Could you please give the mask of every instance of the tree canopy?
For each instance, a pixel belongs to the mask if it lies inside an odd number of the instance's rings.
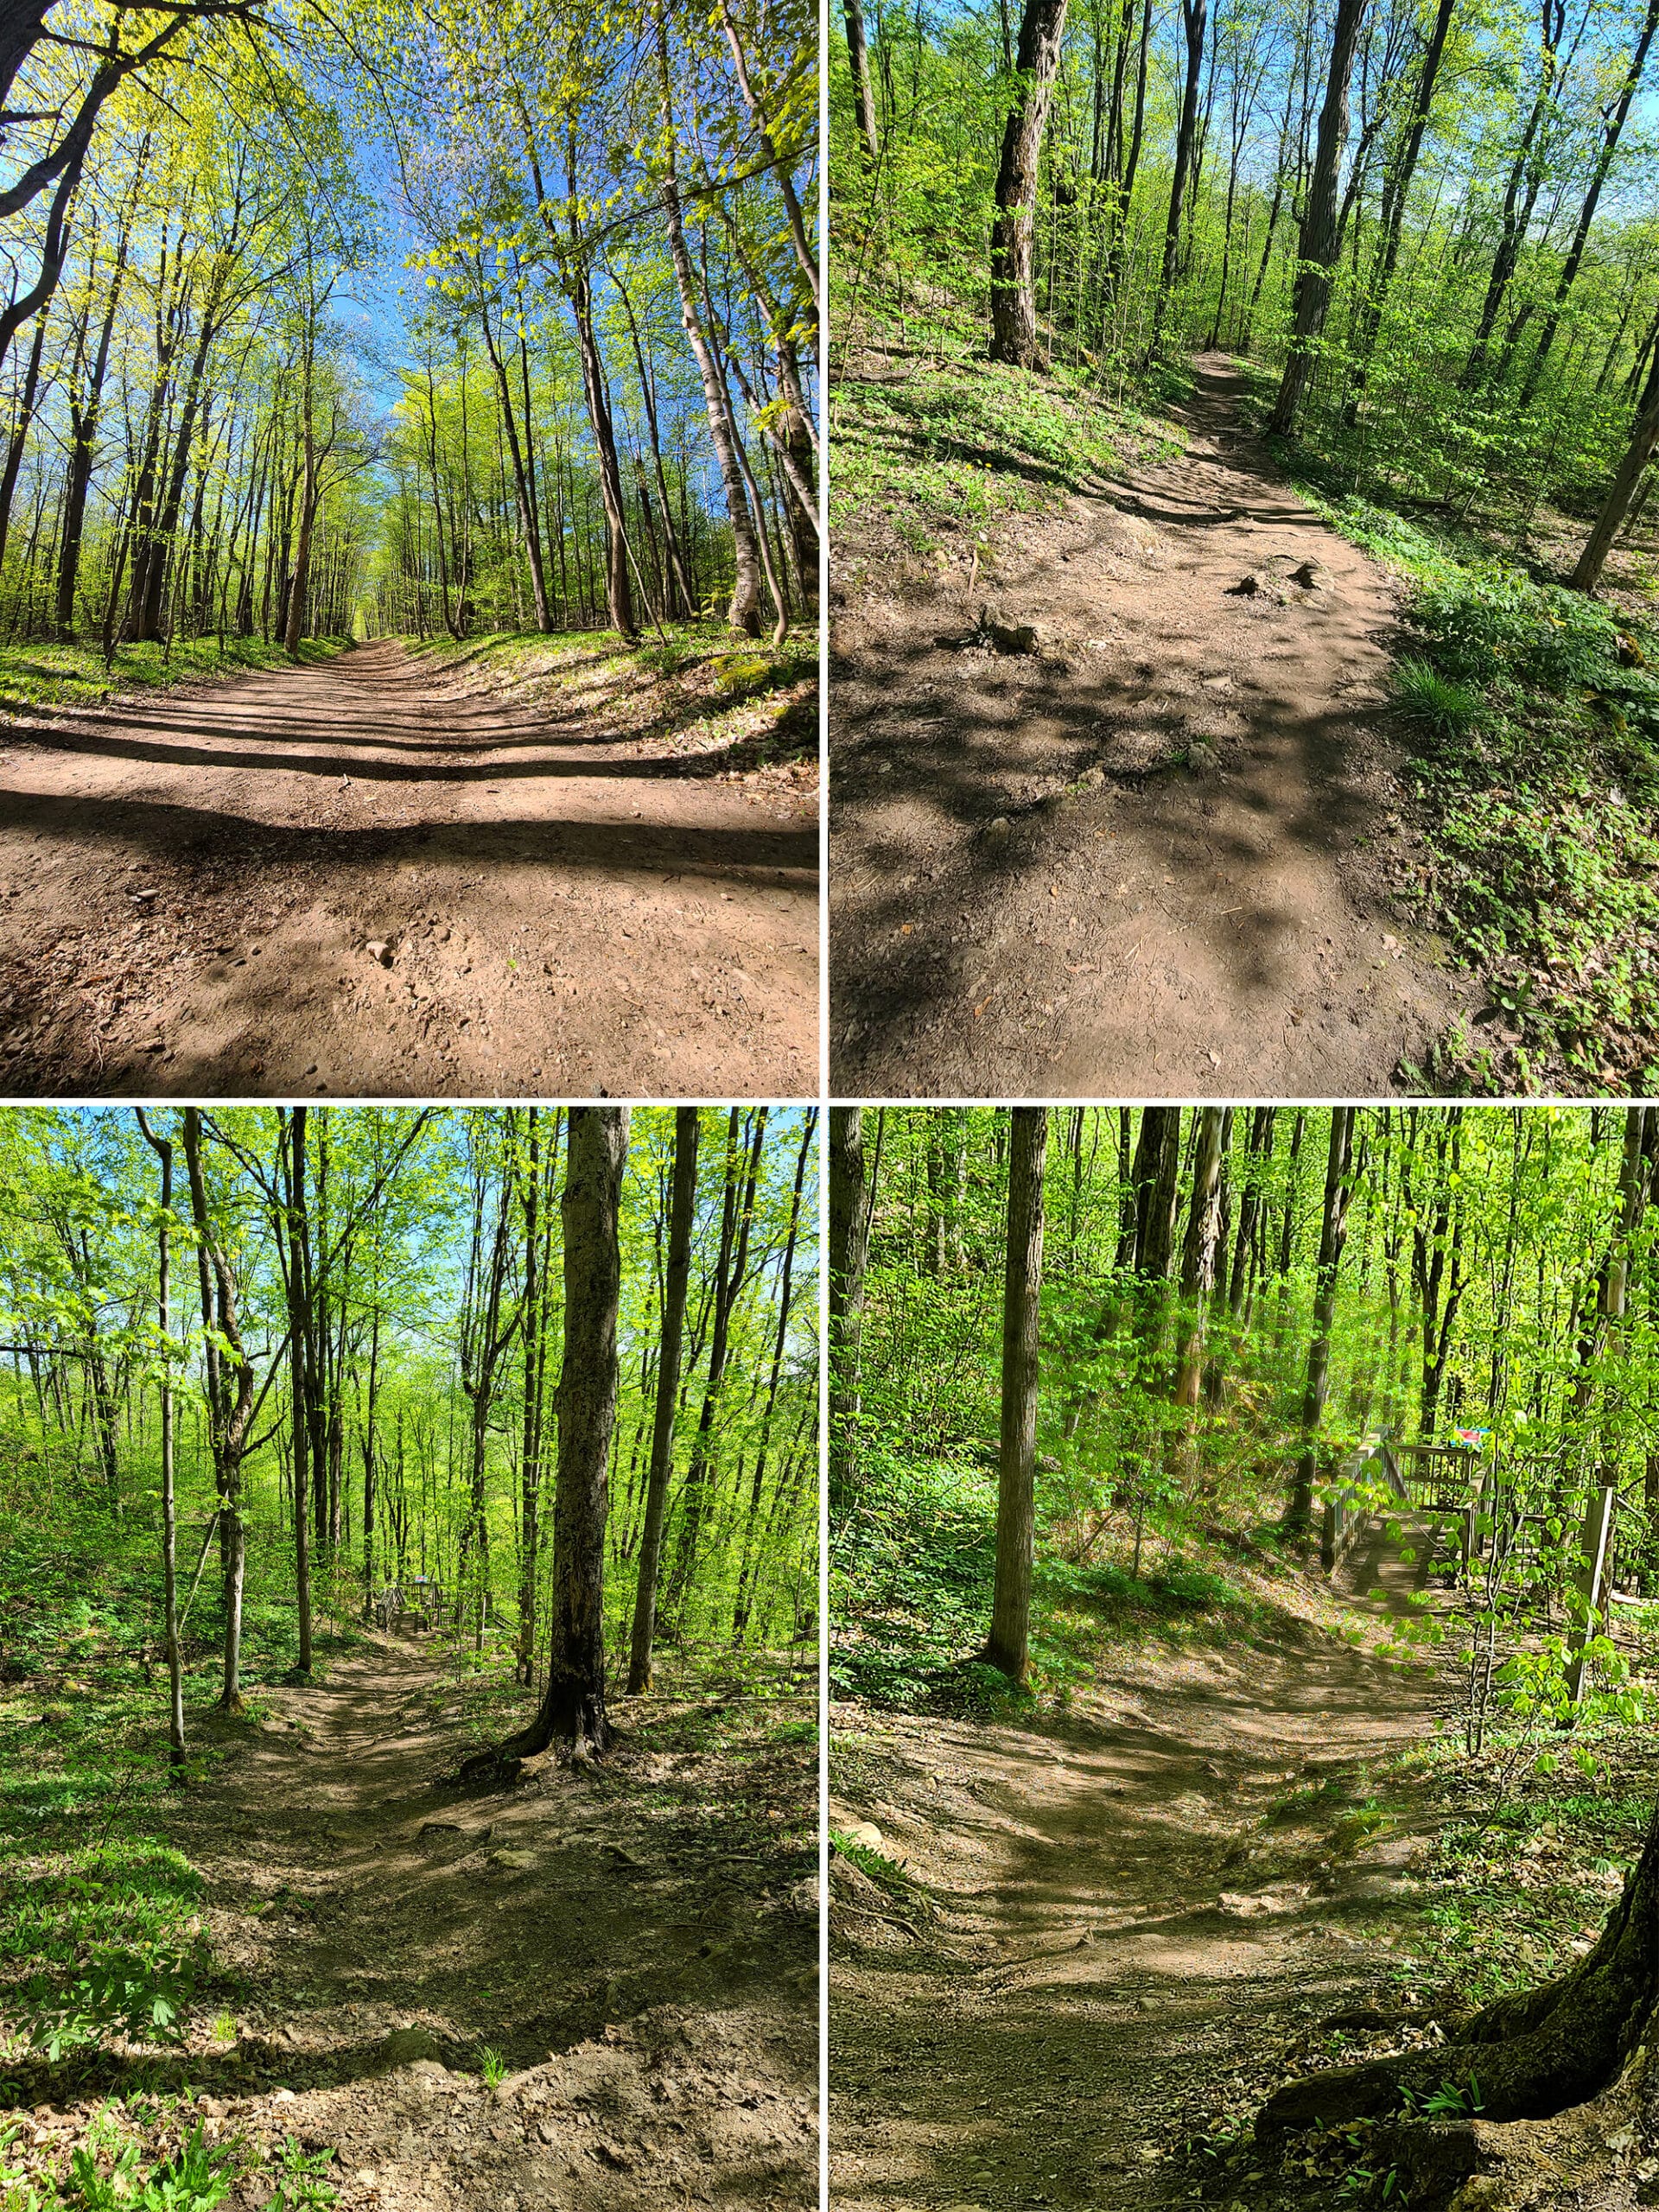
[[[29,1668],[30,1637],[56,1632],[29,1597],[41,1562],[83,1558],[95,1611],[107,1581],[135,1576],[158,1610],[122,1618],[159,1653],[164,1416],[174,1427],[181,1641],[188,1678],[209,1669],[219,1703],[238,1710],[249,1679],[310,1663],[314,1632],[379,1617],[389,1599],[448,1629],[477,1660],[539,1681],[557,1501],[568,1116],[561,1109],[149,1109],[148,1133],[174,1154],[170,1209],[161,1211],[162,1169],[133,1113],[122,1109],[18,1109],[4,1120],[0,1214],[5,1224],[0,1405],[10,1525],[4,1663]],[[609,1507],[603,1522],[604,1642],[616,1689],[626,1677],[654,1436],[659,1445],[654,1643],[692,1672],[728,1651],[787,1647],[816,1626],[816,1167],[811,1112],[706,1111],[686,1218],[683,1344],[665,1417],[657,1390],[677,1116],[669,1109],[632,1113],[619,1200],[615,1414],[607,1437]],[[170,1236],[171,1315],[158,1321],[157,1234]]]
[[[731,4],[711,19],[665,7],[609,12],[328,6],[231,0],[150,10],[63,0],[16,11],[1,204],[0,404],[0,632],[9,639],[169,645],[211,635],[296,650],[305,638],[615,628],[722,617],[747,634],[800,618],[815,593],[816,69],[808,17]]]

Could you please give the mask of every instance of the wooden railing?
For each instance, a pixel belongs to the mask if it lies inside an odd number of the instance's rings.
[[[1321,1563],[1327,1572],[1335,1573],[1344,1564],[1363,1533],[1376,1516],[1375,1491],[1379,1483],[1384,1484],[1403,1503],[1408,1502],[1389,1440],[1380,1435],[1367,1439],[1341,1471],[1326,1497],[1321,1535]]]

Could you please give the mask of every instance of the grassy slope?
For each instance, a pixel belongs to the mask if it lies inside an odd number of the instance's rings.
[[[1652,559],[1628,548],[1616,552],[1595,600],[1555,581],[1569,567],[1587,526],[1554,515],[1485,526],[1417,503],[1397,506],[1359,496],[1345,474],[1303,451],[1287,450],[1283,465],[1332,526],[1401,577],[1407,587],[1406,624],[1397,645],[1396,718],[1430,861],[1420,880],[1402,888],[1425,926],[1445,935],[1457,957],[1483,974],[1487,1001],[1471,1027],[1449,1033],[1421,1076],[1436,1093],[1655,1092],[1659,1085],[1659,588]],[[1259,366],[1251,372],[1251,408],[1263,420],[1275,379]]]
[[[1441,533],[1353,497],[1321,503],[1334,525],[1410,582],[1407,639],[1396,668],[1397,711],[1411,747],[1407,774],[1422,810],[1432,864],[1413,893],[1422,918],[1484,975],[1487,996],[1472,1031],[1448,1035],[1427,1073],[1435,1090],[1508,1095],[1548,1090],[1653,1092],[1659,1084],[1659,645],[1653,628],[1545,582],[1453,533]]]
[[[283,647],[256,639],[209,639],[177,642],[169,649],[156,644],[120,644],[107,669],[101,651],[87,644],[0,645],[0,712],[21,706],[86,705],[191,682],[207,681],[251,670],[292,665]],[[327,660],[346,648],[345,639],[306,639],[297,655],[302,664]]]
[[[200,1932],[200,1878],[164,1837],[167,1789],[166,1676],[157,1652],[161,1584],[153,1538],[93,1521],[57,1525],[21,1513],[11,1517],[0,1576],[0,2212],[104,2212],[117,2202],[92,2171],[45,2172],[29,2153],[20,2106],[38,2095],[38,2059],[55,2025],[66,2038],[53,2067],[54,2101],[68,2101],[83,2069],[96,2066],[100,2041],[123,2031],[122,2012],[109,2010],[112,1982],[130,1985],[129,2031],[150,2043],[156,2000],[178,2008],[177,2040],[156,2046],[188,2059],[234,2035],[235,1988],[217,1973]],[[171,2169],[168,2212],[209,2212],[238,2172],[283,2172],[232,2139],[190,2155],[194,2092],[165,2085],[162,2064],[154,2089],[95,2103],[81,2146],[105,2173],[125,2154],[131,2196],[142,2203],[142,2177]],[[187,1783],[216,1756],[204,1733],[218,1686],[211,1573],[193,1611],[187,1636]],[[293,1611],[254,1599],[248,1605],[244,1679],[252,1693],[248,1726],[258,1719],[257,1685],[288,1670],[295,1657]],[[289,2175],[290,2202],[331,2203],[322,2184]],[[324,1634],[319,1646],[325,1659],[343,1640]]]
[[[817,742],[816,642],[795,637],[779,648],[763,641],[737,640],[724,627],[675,626],[631,647],[610,633],[494,633],[455,643],[448,639],[403,640],[413,658],[443,672],[468,694],[527,703],[573,694],[590,697],[597,710],[656,739],[692,765],[702,755],[722,753],[736,773],[789,766],[799,783],[816,769]]]
[[[834,458],[830,499],[832,558],[841,594],[886,583],[894,566],[901,575],[944,567],[979,548],[982,568],[989,569],[1000,533],[1020,516],[1051,510],[1072,493],[1100,489],[1103,479],[1126,466],[1157,461],[1179,450],[1179,436],[1151,410],[1182,386],[1172,377],[1134,404],[1116,404],[1090,391],[1082,373],[1060,365],[1044,377],[988,362],[977,322],[951,309],[923,319],[865,319],[860,342],[833,387],[830,412]]]
[[[988,1627],[995,1548],[996,1477],[988,1468],[946,1458],[887,1461],[831,1534],[831,1695],[912,1710],[975,1708],[1010,1713],[1033,1703],[1062,1704],[1112,1651],[1128,1646],[1248,1643],[1272,1635],[1275,1622],[1294,1615],[1298,1635],[1311,1629],[1395,1656],[1405,1645],[1358,1634],[1340,1600],[1301,1574],[1268,1520],[1243,1509],[1225,1520],[1147,1512],[1137,1549],[1133,1518],[1127,1508],[1084,1516],[1096,1525],[1087,1546],[1077,1542],[1077,1522],[1059,1495],[1064,1478],[1043,1484],[1053,1493],[1046,1515],[1041,1496],[1031,1640],[1032,1694],[1021,1700],[999,1675],[972,1662]]]

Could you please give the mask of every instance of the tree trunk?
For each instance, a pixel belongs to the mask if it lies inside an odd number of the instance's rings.
[[[1003,1318],[998,1509],[992,1618],[983,1660],[1020,1685],[1027,1680],[1030,1605],[1034,1554],[1034,1486],[1046,1109],[1014,1108],[1012,1115]]]
[[[832,1492],[851,1482],[860,1405],[860,1357],[864,1306],[864,1282],[874,1201],[873,1180],[867,1194],[862,1133],[862,1109],[857,1106],[830,1109],[830,1240],[828,1259],[829,1368],[829,1421]]]
[[[741,1645],[747,1625],[753,1591],[751,1567],[758,1580],[759,1561],[754,1554],[754,1538],[764,1489],[772,1425],[782,1376],[792,1296],[794,1260],[798,1239],[804,1185],[809,1158],[815,1148],[818,1110],[810,1107],[804,1115],[784,1253],[779,1269],[779,1311],[766,1397],[759,1437],[742,1537],[732,1632],[733,1647]]]
[[[1181,219],[1189,181],[1197,184],[1193,174],[1198,92],[1207,24],[1207,0],[1180,0],[1186,51],[1186,62],[1178,124],[1170,198],[1167,209],[1160,271],[1151,336],[1151,350],[1155,353],[1161,341],[1164,321],[1179,270]]]
[[[1659,1812],[1655,1809],[1640,1856],[1593,1948],[1567,1973],[1531,1992],[1499,1997],[1437,2047],[1330,2071],[1283,2088],[1269,2099],[1257,2121],[1258,2140],[1275,2144],[1288,2131],[1388,2113],[1399,2109],[1408,2089],[1425,2100],[1444,2083],[1478,2082],[1484,2124],[1550,2117],[1593,2100],[1614,2083],[1648,2036],[1659,1998]]]
[[[169,1688],[169,1764],[176,1772],[185,1761],[181,1660],[178,1615],[176,1563],[176,1505],[175,1479],[175,1398],[171,1365],[173,1349],[170,1335],[170,1213],[172,1203],[174,1155],[172,1142],[155,1136],[141,1108],[136,1113],[141,1131],[161,1161],[160,1211],[157,1230],[158,1268],[157,1325],[163,1368],[161,1387],[161,1431],[164,1634]]]
[[[537,1108],[528,1108],[527,1146],[528,1169],[524,1179],[525,1218],[524,1331],[524,1395],[521,1474],[521,1532],[517,1668],[519,1678],[527,1684],[532,1681],[540,1537],[540,1503],[543,1419],[543,1371],[545,1355],[545,1288],[541,1271],[540,1210],[542,1162],[537,1128]],[[553,1147],[556,1154],[558,1124],[556,1109]]]
[[[866,161],[873,170],[880,161],[880,143],[869,69],[868,49],[861,0],[843,0],[849,54],[854,86],[855,112]]]
[[[714,1287],[714,1314],[709,1364],[702,1407],[683,1490],[675,1555],[668,1579],[664,1603],[677,1613],[689,1591],[696,1563],[716,1445],[716,1424],[726,1380],[732,1317],[747,1275],[759,1165],[769,1108],[756,1108],[747,1148],[739,1145],[740,1109],[733,1108],[729,1122],[721,1242]]]
[[[657,1394],[644,1521],[640,1541],[627,1686],[628,1695],[650,1690],[663,1526],[672,1468],[674,1426],[678,1394],[696,1185],[700,1119],[696,1108],[677,1109],[672,1187]]]
[[[1321,1233],[1317,1267],[1313,1321],[1302,1409],[1303,1447],[1285,1521],[1286,1534],[1293,1538],[1305,1537],[1311,1525],[1313,1493],[1319,1462],[1319,1433],[1328,1389],[1330,1345],[1351,1186],[1351,1149],[1356,1108],[1332,1108]]]
[[[1490,340],[1503,299],[1516,267],[1542,176],[1541,163],[1534,158],[1534,143],[1553,108],[1559,52],[1566,11],[1566,0],[1541,0],[1539,50],[1540,83],[1512,163],[1502,211],[1500,235],[1471,350],[1459,381],[1463,389],[1474,389],[1484,377]]]
[[[564,1311],[563,1357],[556,1400],[558,1439],[548,1684],[536,1719],[493,1756],[503,1760],[539,1751],[556,1738],[602,1752],[613,1734],[606,1712],[603,1587],[608,1464],[618,1384],[617,1328],[620,1281],[619,1210],[627,1142],[628,1108],[588,1106],[569,1109],[566,1180],[563,1199]]]
[[[287,603],[284,647],[290,658],[297,658],[300,642],[305,628],[309,585],[310,552],[316,504],[316,458],[312,362],[308,342],[302,405],[303,467],[296,547]]]
[[[1141,1149],[1147,1147],[1150,1173],[1139,1184],[1136,1246],[1138,1274],[1158,1281],[1166,1281],[1171,1272],[1180,1158],[1180,1107],[1147,1107],[1143,1112]]]
[[[1385,174],[1382,208],[1383,240],[1362,314],[1356,345],[1357,360],[1344,410],[1344,422],[1351,428],[1357,423],[1385,304],[1396,268],[1409,191],[1432,108],[1433,91],[1458,0],[1439,0],[1435,19],[1422,57],[1410,119],[1398,157]]]
[[[1280,390],[1268,428],[1281,436],[1293,435],[1325,319],[1340,241],[1337,214],[1338,175],[1347,133],[1349,86],[1357,41],[1367,0],[1338,0],[1329,70],[1319,125],[1314,162],[1300,233],[1292,337]]]
[[[1067,0],[1025,0],[1015,63],[1020,86],[1006,123],[995,190],[996,213],[992,228],[990,266],[992,334],[990,359],[1032,369],[1043,365],[1036,330],[1034,283],[1034,211],[1044,131],[1065,30]]]
[[[638,636],[628,568],[622,480],[603,360],[596,336],[590,278],[585,267],[578,268],[567,288],[576,329],[585,395],[598,458],[601,499],[606,519],[607,605],[610,626],[628,641]]]
[[[1195,1409],[1198,1402],[1207,1318],[1214,1282],[1225,1109],[1205,1106],[1201,1110],[1181,1280],[1180,1338],[1172,1398],[1178,1406]]]
[[[306,1385],[306,1348],[310,1334],[304,1227],[305,1213],[305,1134],[308,1109],[294,1107],[289,1120],[287,1235],[289,1248],[288,1281],[291,1404],[291,1434],[294,1465],[294,1532],[298,1645],[297,1669],[308,1675],[313,1659],[308,1507],[308,1410]]]
[[[481,1255],[485,1166],[480,1160],[476,1171],[480,1179],[474,1200],[472,1253],[468,1277],[469,1306],[463,1332],[461,1386],[471,1408],[470,1470],[467,1510],[461,1529],[460,1570],[463,1581],[472,1566],[477,1579],[474,1629],[480,1649],[489,1605],[489,1556],[486,1489],[489,1422],[499,1378],[499,1368],[517,1324],[517,1316],[504,1328],[501,1319],[508,1257],[507,1231],[512,1174],[506,1163],[501,1168],[499,1198],[484,1281],[480,1287],[477,1270]]]
[[[481,312],[484,335],[497,381],[510,456],[523,540],[531,577],[536,626],[539,633],[548,634],[552,629],[547,599],[542,549],[534,503],[532,482],[521,445],[505,359],[496,343],[486,307]],[[534,428],[526,417],[526,439]]]
[[[728,626],[741,635],[759,636],[762,628],[760,554],[742,470],[738,459],[736,423],[729,394],[697,315],[695,276],[684,238],[677,182],[671,160],[661,190],[683,328],[701,378],[707,417],[733,531],[734,569],[733,595],[728,611]],[[662,64],[666,84],[667,60],[664,38]]]
[[[49,208],[42,244],[41,265],[35,283],[24,293],[11,299],[0,315],[0,365],[3,362],[16,331],[35,315],[46,308],[56,289],[68,249],[68,214],[79,180],[86,150],[84,142],[65,167]],[[4,200],[0,200],[0,221],[5,218]],[[105,72],[100,70],[96,82],[101,80]]]
[[[1562,309],[1577,276],[1599,202],[1628,115],[1642,79],[1649,51],[1659,26],[1659,0],[1649,0],[1648,10],[1618,99],[1605,122],[1602,146],[1580,208],[1579,219],[1528,373],[1521,404],[1529,404],[1540,385],[1558,331]]]
[[[1605,563],[1637,493],[1643,473],[1659,446],[1659,355],[1656,352],[1628,445],[1593,528],[1568,582],[1573,588],[1591,593],[1599,584]]]
[[[220,1531],[225,1619],[220,1709],[235,1717],[245,1710],[238,1681],[246,1540],[241,1514],[242,1462],[253,1400],[253,1375],[243,1345],[238,1315],[236,1280],[211,1221],[200,1161],[200,1108],[183,1109],[183,1144],[197,1244],[199,1281],[206,1344],[205,1357],[209,1437],[220,1505]]]

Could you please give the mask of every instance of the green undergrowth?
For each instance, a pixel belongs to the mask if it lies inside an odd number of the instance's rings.
[[[1586,1721],[1554,1743],[1500,1735],[1478,1759],[1444,1738],[1403,1764],[1427,1778],[1431,1793],[1432,1832],[1423,1866],[1421,1902],[1404,1934],[1407,1955],[1397,1976],[1408,1991],[1433,1987],[1473,2008],[1568,1970],[1593,1942],[1639,1852],[1659,1791],[1659,1755],[1646,1728],[1607,1719]]]
[[[447,638],[400,640],[411,657],[444,669],[465,690],[504,701],[582,704],[617,721],[623,731],[691,755],[725,753],[736,769],[817,762],[817,640],[810,629],[798,628],[777,646],[768,639],[738,639],[723,624],[668,625],[660,635],[652,628],[630,646],[615,632],[500,632],[455,641]]]
[[[1212,2078],[1199,2127],[1185,2140],[1184,2155],[1205,2200],[1222,2206],[1411,2203],[1370,2145],[1371,2120],[1299,2134],[1272,2186],[1252,2129],[1263,2101],[1285,2081],[1411,2050],[1433,2050],[1478,2007],[1569,1972],[1593,1946],[1637,1858],[1659,1791],[1659,1752],[1646,1729],[1593,1713],[1567,1732],[1498,1731],[1478,1758],[1466,1755],[1458,1723],[1379,1770],[1332,1775],[1287,1795],[1268,1811],[1267,1827],[1310,1821],[1325,1832],[1327,1856],[1351,1855],[1363,1867],[1369,1847],[1403,1834],[1414,1840],[1399,1897],[1382,1916],[1367,1908],[1364,1958],[1379,1975],[1372,1994],[1333,1991],[1286,2046],[1269,2037],[1251,2043],[1232,2070]],[[1478,2069],[1448,2075],[1409,2107],[1416,2117],[1445,2120],[1481,2112]]]
[[[1266,1609],[1210,1559],[1196,1556],[1174,1529],[1147,1529],[1141,1569],[1109,1560],[1076,1561],[1056,1554],[1039,1524],[1031,1630],[1031,1689],[1018,1691],[998,1671],[976,1661],[988,1627],[995,1554],[996,1478],[988,1467],[947,1457],[915,1460],[890,1454],[867,1467],[857,1497],[836,1516],[831,1549],[831,1695],[893,1707],[945,1709],[1011,1717],[1040,1702],[1062,1701],[1093,1673],[1110,1649],[1155,1640],[1171,1645],[1247,1637],[1262,1626]]]
[[[991,572],[997,525],[1011,517],[1050,511],[1071,493],[1095,490],[1125,467],[1165,458],[1179,449],[1177,437],[1153,410],[1167,393],[1159,387],[1121,405],[1101,397],[1084,370],[1059,364],[1042,374],[991,363],[978,320],[958,309],[937,308],[924,317],[866,319],[860,350],[836,384],[830,410],[836,461],[830,499],[830,527],[846,586],[855,584],[901,548],[925,561],[969,560],[977,545],[982,574]]]
[[[836,1852],[894,1898],[908,1901],[919,1895],[918,1884],[893,1859],[877,1849],[855,1840],[848,1832],[831,1826],[829,1840]]]
[[[1409,582],[1404,636],[1395,673],[1395,723],[1408,750],[1407,777],[1421,809],[1427,855],[1411,891],[1421,918],[1482,975],[1485,999],[1472,1020],[1443,1039],[1422,1080],[1437,1092],[1512,1094],[1558,1087],[1649,1093],[1659,1077],[1659,629],[1526,569],[1451,522],[1409,517],[1357,496],[1299,486],[1341,533]]]
[[[200,1929],[200,1878],[166,1838],[170,1792],[198,1783],[224,1745],[259,1718],[258,1687],[289,1674],[296,1658],[294,1611],[253,1585],[245,1603],[243,1679],[251,1704],[244,1722],[213,1712],[219,1685],[218,1599],[211,1568],[185,1626],[187,1766],[175,1779],[168,1763],[159,1543],[134,1511],[118,1522],[82,1497],[72,1518],[13,1522],[0,1567],[0,2068],[27,2060],[73,2077],[119,2037],[147,2047],[187,2051],[202,2035],[202,2018],[226,1993]],[[321,1660],[352,1639],[323,1629],[317,1640]]]
[[[25,707],[88,704],[187,683],[233,676],[243,671],[294,665],[283,645],[256,639],[209,637],[194,640],[175,639],[172,645],[120,643],[107,667],[100,646],[87,643],[0,645],[0,713]],[[303,639],[296,658],[302,664],[321,664],[346,649],[351,641],[341,639]]]
[[[243,2183],[256,2180],[270,2191],[258,2198],[265,2212],[330,2212],[340,2194],[328,2177],[335,2155],[330,2148],[308,2147],[290,2135],[272,2152],[263,2152],[240,2132],[210,2142],[188,2095],[162,2100],[139,2098],[99,2106],[67,2160],[21,2162],[21,2124],[0,2126],[0,2212],[215,2212]]]

